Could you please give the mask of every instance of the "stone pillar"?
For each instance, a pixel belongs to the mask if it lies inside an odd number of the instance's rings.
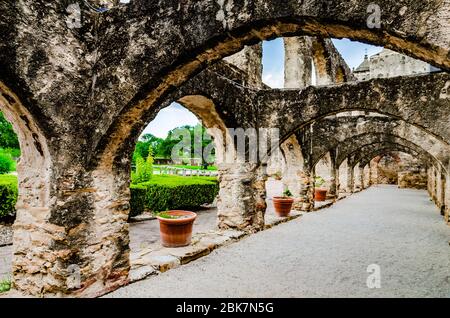
[[[259,166],[255,164],[246,163],[240,164],[223,164],[219,165],[219,176],[220,188],[217,206],[218,210],[218,226],[222,229],[233,229],[249,231],[256,231],[264,229],[264,216],[266,209],[266,192],[265,183],[267,179],[266,166]]]
[[[441,215],[444,216],[445,216],[446,204],[446,181],[446,176],[442,168],[441,167],[440,178],[441,183],[440,188],[441,189],[440,196],[440,207]]]
[[[330,151],[330,184],[329,195],[332,197],[337,197],[338,191],[338,180],[337,182],[338,169],[336,163],[336,156],[335,156],[333,151]]]
[[[370,163],[370,168],[371,174],[370,172],[371,178],[371,185],[375,185],[378,184],[378,162],[374,158]]]
[[[442,207],[443,190],[442,186],[443,186],[441,170],[440,167],[437,167],[436,172],[436,185],[435,202],[440,211]]]
[[[227,57],[224,60],[240,69],[245,72],[247,80],[246,86],[255,88],[259,88],[259,89],[263,87],[262,76],[263,69],[262,62],[262,42],[252,46],[245,46],[244,49],[237,53]]]
[[[302,88],[311,85],[312,81],[312,65],[313,61],[312,54],[312,45],[311,38],[307,36],[302,37],[288,37],[284,38],[285,52],[285,88]]]
[[[433,166],[432,170],[433,182],[432,186],[433,190],[432,195],[432,199],[437,205],[437,195],[438,189],[437,170],[435,166]]]
[[[370,163],[368,163],[365,168],[365,180],[367,188],[369,188],[371,185],[371,172]]]
[[[294,202],[293,209],[301,211],[311,211],[314,206],[314,177],[313,170],[303,156],[301,148],[295,136],[292,136],[280,146],[285,159],[286,164],[282,175],[282,179],[285,189],[288,188],[293,195],[295,201]]]
[[[431,200],[432,198],[433,189],[432,185],[433,181],[432,171],[432,167],[430,165],[427,169],[427,190]]]
[[[18,204],[18,211],[14,234],[13,287],[23,293],[38,296],[72,296],[97,297],[128,283],[129,263],[129,250],[128,220],[130,192],[129,188],[130,168],[115,172],[101,169],[93,171],[86,170],[76,164],[71,165],[61,157],[53,162],[53,171],[46,181],[52,190],[47,205],[30,206],[22,201]]]
[[[363,190],[365,189],[364,182],[364,167],[360,165],[358,165],[359,172],[360,184],[360,189]]]
[[[294,197],[294,202],[293,209],[300,211],[311,211],[314,207],[314,175],[311,169],[305,167],[301,168],[297,167],[290,167],[288,165],[283,173],[283,183],[285,188],[290,190]]]
[[[446,180],[445,184],[444,197],[445,195],[444,212],[444,219],[447,224],[450,225],[450,174],[446,172],[445,176],[445,180]]]
[[[299,196],[296,207],[301,211],[311,212],[314,208],[314,173],[311,169],[306,168],[300,172],[300,176],[301,186]]]
[[[340,171],[339,167],[336,167],[335,173],[336,185],[336,197],[339,198],[339,194],[341,189],[340,176]]]
[[[349,158],[347,161],[347,181],[346,192],[349,193],[353,193],[354,191],[354,169],[351,164],[351,160]]]

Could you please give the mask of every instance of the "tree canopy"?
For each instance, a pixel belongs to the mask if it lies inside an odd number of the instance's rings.
[[[6,148],[19,149],[19,143],[18,138],[16,134],[13,129],[12,125],[5,119],[4,115],[0,112],[0,148]]]

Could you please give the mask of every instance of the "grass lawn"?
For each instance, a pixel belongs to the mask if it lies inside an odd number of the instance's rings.
[[[205,177],[199,176],[189,177],[170,175],[153,175],[151,180],[145,183],[152,184],[158,184],[170,186],[187,185],[215,182],[217,181],[217,177]],[[17,185],[18,181],[17,176],[9,174],[0,175],[0,184],[13,184]]]
[[[203,170],[201,166],[197,166],[183,165],[154,165],[154,167],[172,167],[185,169],[194,170]],[[208,166],[208,169],[206,170],[213,171],[217,171],[217,167],[213,166]]]
[[[150,181],[144,184],[154,184],[170,186],[191,185],[197,184],[201,184],[215,182],[217,181],[217,177],[204,177],[198,176],[192,177],[188,177],[172,175],[153,175]]]
[[[2,174],[4,175],[0,175],[0,184],[16,184],[17,186],[18,181],[17,176],[9,174]]]

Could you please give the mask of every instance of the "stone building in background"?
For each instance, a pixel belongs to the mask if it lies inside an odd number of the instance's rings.
[[[438,69],[425,62],[418,60],[412,58],[384,48],[381,52],[370,57],[366,54],[363,62],[352,72],[359,81],[368,80],[378,78],[386,78],[428,73],[438,71]]]

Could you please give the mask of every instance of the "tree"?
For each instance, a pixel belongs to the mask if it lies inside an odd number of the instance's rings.
[[[0,174],[4,174],[9,173],[12,169],[14,163],[12,159],[6,154],[2,153],[0,153]]]
[[[212,140],[206,132],[206,128],[199,124],[195,126],[188,126],[188,125],[180,127],[174,129],[169,132],[167,138],[162,142],[160,150],[161,150],[161,155],[166,158],[170,158],[172,154],[173,147],[183,141],[183,138],[189,138],[190,144],[189,143],[185,145],[186,147],[179,151],[184,151],[184,153],[179,153],[179,157],[196,158],[202,158],[202,165],[207,167],[207,163],[204,159],[204,150],[212,144]],[[214,154],[214,149],[211,153]]]
[[[151,134],[146,134],[141,137],[141,140],[137,142],[134,154],[133,155],[133,161],[132,159],[133,164],[136,164],[136,160],[139,156],[142,158],[147,158],[149,155],[149,150],[150,148],[154,150],[152,156],[154,155],[159,156],[158,152],[164,140],[155,136]]]
[[[11,124],[5,119],[4,115],[0,112],[0,148],[9,148],[18,149],[20,148],[18,139],[16,134],[13,129]]]
[[[153,151],[151,147],[149,147],[148,151],[148,155],[145,161],[140,155],[136,155],[136,171],[132,176],[132,183],[139,183],[148,182],[152,178],[153,172]]]

